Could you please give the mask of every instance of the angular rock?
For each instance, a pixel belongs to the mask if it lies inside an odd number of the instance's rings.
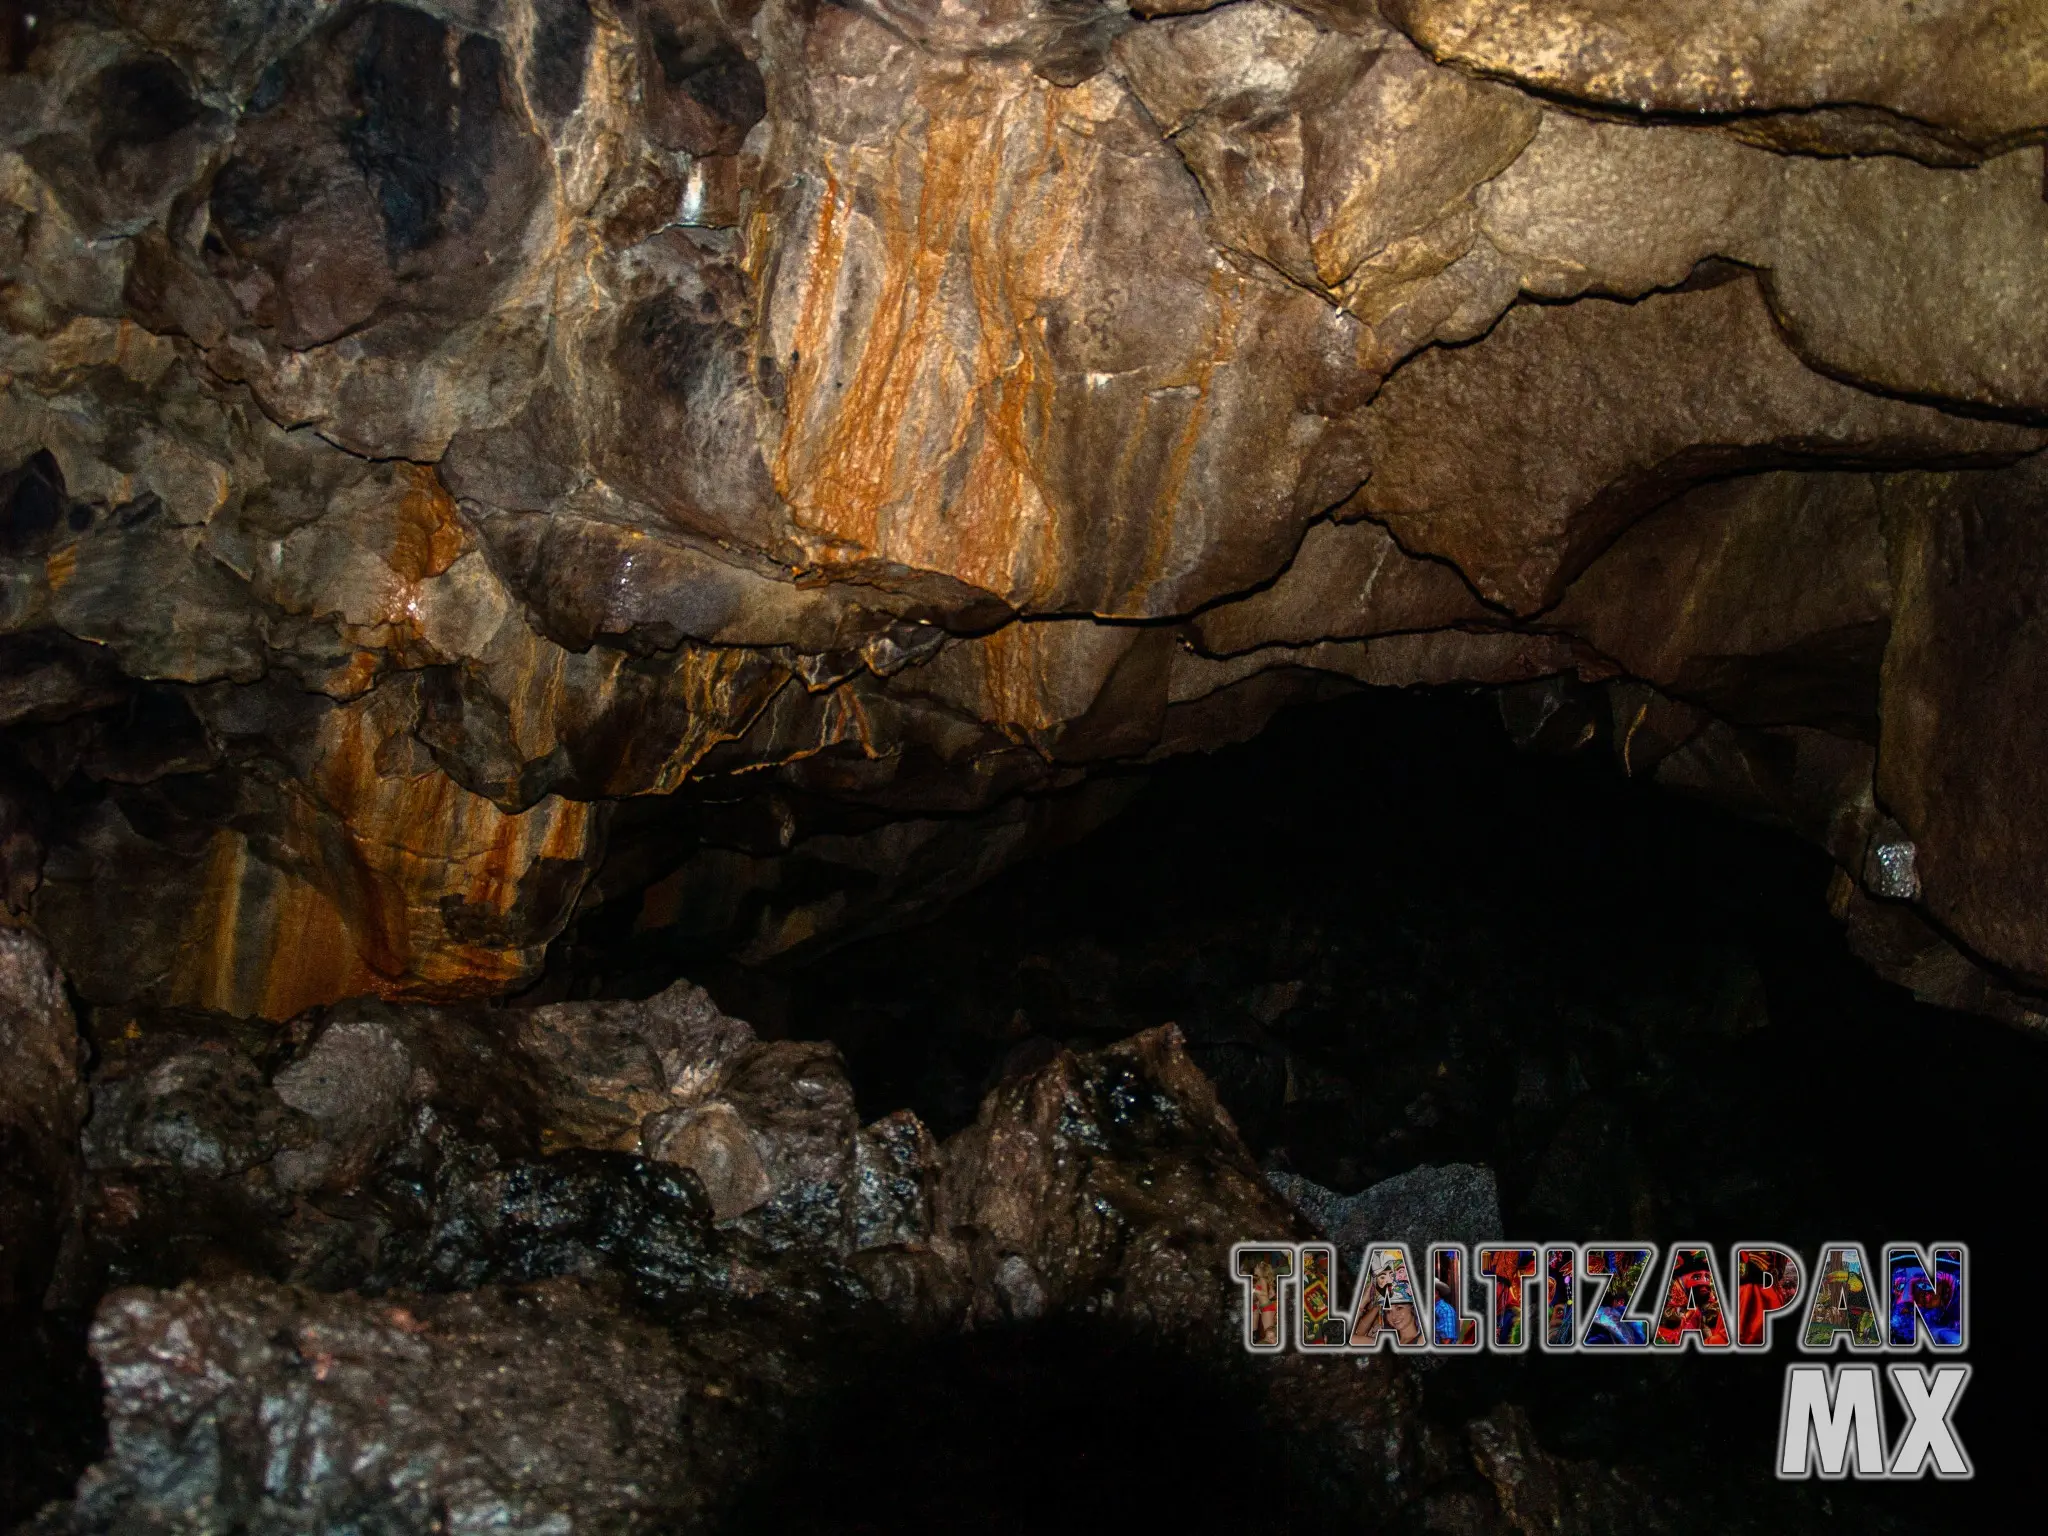
[[[1744,725],[1809,724],[1869,736],[1876,730],[1876,664],[1883,651],[1892,598],[1879,517],[1881,476],[1782,472],[1737,478],[1691,491],[1635,523],[1571,588],[1546,620],[1594,644],[1636,676]]]
[[[1036,1316],[1053,1307],[1098,1306],[1172,1332],[1228,1330],[1230,1281],[1227,1261],[1230,1245],[1256,1235],[1283,1236],[1299,1221],[1261,1178],[1207,1080],[1185,1055],[1177,1028],[1167,1025],[1083,1058],[1064,1053],[1047,1068],[999,1087],[984,1101],[975,1125],[946,1143],[939,1221],[968,1245],[974,1278],[972,1305],[977,1317]]]
[[[716,916],[720,948],[758,960],[927,911],[1066,821],[992,806],[1071,787],[1077,771],[1241,740],[1283,704],[1360,683],[1504,682],[1625,665],[1743,724],[1869,735],[1869,653],[1839,624],[1694,676],[1624,634],[1648,607],[1614,575],[1565,642],[1511,619],[1548,605],[1641,512],[1727,473],[1989,465],[2036,447],[2044,402],[2036,26],[2012,8],[1712,7],[1187,4],[724,11],[693,1],[214,5],[121,0],[10,30],[0,89],[0,628],[9,789],[4,886],[93,1002],[280,1018],[356,996],[449,1002],[525,988],[567,928],[612,902]],[[1752,757],[1705,732],[1650,754],[1690,784],[1756,805]],[[783,825],[774,845],[699,838],[702,817]]]
[[[248,1280],[166,1292],[126,1291],[109,1298],[93,1331],[93,1350],[108,1383],[109,1458],[86,1475],[73,1506],[52,1508],[35,1527],[38,1533],[222,1529],[283,1533],[367,1522],[392,1533],[486,1528],[535,1533],[596,1525],[619,1532],[665,1530],[700,1519],[725,1490],[774,1410],[805,1377],[772,1330],[735,1321],[685,1340],[630,1312],[607,1287],[566,1279],[523,1290],[444,1296],[324,1296]]]
[[[375,1157],[399,1137],[415,1070],[409,1051],[390,1029],[374,1020],[336,1022],[324,1030],[307,1053],[273,1076],[271,1088],[286,1106],[309,1116],[319,1129],[321,1145],[317,1154],[279,1153],[277,1176],[285,1188],[304,1189],[326,1184],[345,1189],[362,1181]]]
[[[941,67],[854,13],[829,11],[812,27],[803,66],[814,77],[815,132],[775,193],[781,237],[760,323],[782,409],[774,477],[818,564],[851,575],[882,565],[933,572],[1026,610],[1140,617],[1176,612],[1267,574],[1310,517],[1355,486],[1359,462],[1339,414],[1360,395],[1357,324],[1281,278],[1225,261],[1203,238],[1201,196],[1134,98],[1107,73],[1060,91],[1021,65],[977,60]],[[921,125],[915,138],[893,136],[906,112]],[[1012,184],[1017,193],[989,203],[979,189]]]
[[[1328,33],[1297,11],[1257,2],[1136,29],[1118,41],[1116,53],[1140,98],[1197,175],[1221,240],[1330,295],[1374,328],[1382,367],[1436,335],[1464,340],[1498,309],[1461,315],[1408,313],[1417,290],[1473,250],[1471,193],[1515,159],[1536,129],[1539,114],[1527,97],[1434,65],[1388,28]]]
[[[1450,684],[1510,684],[1558,673],[1578,665],[1583,657],[1571,642],[1557,637],[1502,630],[1445,629],[1378,637],[1362,641],[1324,642],[1301,646],[1272,645],[1220,660],[1185,652],[1176,655],[1170,681],[1169,705],[1177,709],[1242,686],[1268,671],[1300,669],[1378,687],[1440,686]]]
[[[2048,406],[2048,382],[2036,345],[2048,296],[2040,258],[2048,248],[2048,216],[2040,155],[2031,149],[2008,153],[1972,170],[1936,171],[1889,155],[1843,164],[1787,162],[1779,211],[1753,258],[1770,267],[1770,303],[1796,349],[1822,371],[1886,392],[1961,402],[2026,418]],[[2048,81],[2048,27],[2035,68]]]
[[[1457,623],[1497,623],[1499,616],[1481,602],[1450,563],[1411,557],[1378,523],[1331,521],[1312,525],[1286,571],[1271,585],[1252,595],[1205,610],[1194,626],[1204,652],[1224,657],[1263,645],[1294,645],[1445,628]]]
[[[638,1144],[642,1122],[648,1116],[701,1101],[754,1041],[750,1026],[721,1013],[703,990],[683,980],[644,1002],[550,1004],[520,1013],[513,1043],[540,1066],[553,1120],[546,1134],[555,1145],[630,1150]]]
[[[852,1207],[852,1241],[856,1250],[929,1241],[935,1231],[935,1201],[942,1170],[940,1147],[917,1116],[906,1109],[864,1126],[856,1139]]]
[[[822,1249],[845,1244],[847,1186],[852,1174],[858,1118],[838,1048],[826,1042],[776,1041],[755,1045],[737,1055],[718,1082],[720,1101],[730,1107],[751,1137],[772,1194],[761,1212],[762,1231],[775,1243],[807,1242]]]
[[[776,1190],[745,1123],[729,1103],[715,1101],[684,1108],[662,1110],[650,1116],[641,1133],[641,1144],[649,1158],[690,1169],[702,1183],[716,1218],[724,1221],[765,1205]]]
[[[1382,1181],[1352,1196],[1341,1196],[1296,1174],[1272,1174],[1269,1182],[1337,1246],[1348,1262],[1361,1263],[1368,1243],[1406,1242],[1415,1261],[1422,1264],[1427,1247],[1434,1242],[1476,1243],[1504,1238],[1505,1233],[1494,1170],[1479,1164],[1424,1166]]]

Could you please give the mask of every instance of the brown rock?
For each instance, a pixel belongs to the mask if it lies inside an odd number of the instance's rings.
[[[2037,413],[2048,406],[2048,364],[2042,361],[2048,318],[2048,214],[2040,151],[2031,148],[2008,153],[1976,169],[1937,171],[1891,156],[1847,163],[1787,162],[1778,213],[1754,259],[1769,266],[1770,302],[1796,349],[1821,370],[1883,391],[1952,400],[2001,411]],[[2048,72],[2048,51],[2036,68]]]
[[[1071,786],[1083,769],[1242,739],[1283,704],[1360,683],[1515,682],[1632,668],[1660,690],[1631,715],[1630,762],[1751,803],[1785,799],[1778,720],[1869,734],[1869,659],[1830,573],[1869,556],[1813,535],[1779,568],[1733,522],[1713,563],[1759,573],[1744,614],[1696,554],[1619,559],[1555,634],[1517,633],[1643,512],[1729,472],[1988,465],[2039,442],[2043,216],[2028,94],[2039,51],[2013,17],[1806,8],[1396,6],[1235,4],[1079,9],[1049,0],[993,8],[904,1],[755,16],[690,0],[262,7],[114,0],[49,16],[0,84],[0,627],[0,703],[17,754],[3,874],[87,997],[280,1016],[354,995],[455,999],[522,987],[578,904],[638,900],[647,930],[686,927],[754,960],[818,947],[953,895],[1089,817],[998,804]],[[1684,635],[1650,635],[1641,615],[1676,599],[1682,559],[1700,564]],[[783,829],[716,840],[679,869],[701,815]],[[1670,689],[1723,711],[1736,736],[1703,729]]]
[[[1294,645],[1442,628],[1455,624],[1495,621],[1498,616],[1478,599],[1454,566],[1444,561],[1412,558],[1378,523],[1330,521],[1311,526],[1289,567],[1273,584],[1249,596],[1208,609],[1193,624],[1202,649],[1220,657],[1268,644]]]
[[[306,1054],[275,1074],[271,1087],[285,1105],[311,1118],[321,1138],[313,1149],[281,1152],[274,1170],[281,1186],[294,1189],[352,1188],[359,1184],[373,1161],[399,1134],[416,1067],[404,1043],[380,1020],[343,1020],[328,1024]]]
[[[1987,1016],[2034,1032],[2048,1031],[2048,1012],[2038,994],[2011,986],[1965,954],[1912,907],[1900,901],[1872,899],[1845,871],[1840,872],[1831,895],[1837,916],[1842,919],[1851,950],[1882,977],[1911,991],[1917,999],[1938,1007]]]
[[[855,1143],[855,1184],[852,1215],[855,1250],[929,1243],[936,1230],[935,1202],[943,1168],[940,1146],[916,1115],[904,1109],[863,1127]]]
[[[1773,473],[1720,482],[1688,493],[1636,522],[1570,589],[1546,621],[1588,641],[1633,673],[1746,725],[1815,724],[1868,736],[1875,735],[1877,666],[1884,648],[1891,594],[1879,521],[1879,476],[1857,474]]]
[[[719,1097],[733,1110],[750,1135],[771,1190],[763,1228],[772,1241],[809,1243],[838,1249],[846,1246],[846,1189],[852,1174],[858,1118],[838,1048],[826,1041],[776,1041],[751,1046],[736,1056],[719,1081]]]
[[[1305,669],[1338,676],[1369,686],[1396,687],[1510,683],[1564,671],[1594,661],[1566,638],[1510,631],[1449,629],[1384,636],[1364,641],[1322,642],[1299,646],[1267,646],[1220,660],[1181,650],[1175,655],[1169,700],[1175,709],[1239,685],[1270,669]]]
[[[78,1138],[85,1107],[79,1067],[80,1043],[61,977],[43,944],[24,929],[0,928],[0,1107],[0,1311],[40,1304],[67,1224],[78,1174]]]
[[[1175,612],[1271,573],[1310,516],[1352,489],[1358,469],[1338,414],[1359,391],[1357,325],[1285,280],[1224,260],[1204,239],[1201,196],[1130,94],[1106,74],[1059,91],[1019,64],[930,62],[849,11],[821,12],[808,43],[818,130],[776,194],[778,243],[760,325],[784,413],[773,473],[819,564],[851,574],[878,563],[936,572],[1025,610],[1137,617]],[[915,137],[895,133],[906,115],[921,124]],[[989,200],[986,188],[1011,184],[1017,195]]]
[[[1901,477],[1887,490],[1886,519],[1896,596],[1891,637],[1884,660],[1878,795],[1912,839],[1924,910],[1977,954],[2037,984],[2048,978],[2048,933],[2037,898],[2048,863],[2048,826],[2040,818],[2040,760],[2031,724],[2041,706],[2043,627],[2035,598],[2048,574],[2034,531],[2048,483],[2038,459],[2004,473]]]
[[[1673,0],[1650,8],[1624,0],[1510,0],[1387,0],[1383,12],[1437,58],[1557,94],[1644,112],[1739,113],[1868,103],[1984,148],[2017,141],[2042,124],[2044,82],[2048,82],[2048,23],[2027,0],[1941,0],[1909,10],[1878,0],[1847,0],[1823,6],[1780,0],[1733,6],[1710,0]]]
[[[1514,159],[1536,129],[1539,113],[1518,94],[1434,65],[1389,29],[1329,34],[1295,11],[1256,2],[1132,31],[1116,50],[1134,89],[1201,181],[1216,232],[1225,243],[1271,263],[1300,282],[1326,291],[1377,328],[1410,293],[1471,249],[1470,194]],[[1388,338],[1388,362],[1407,349]]]
[[[1694,794],[1729,811],[1782,827],[1827,850],[1843,867],[1861,863],[1876,814],[1871,788],[1875,754],[1869,744],[1827,731],[1799,726],[1752,730],[1711,719],[1706,722],[1672,722],[1684,739],[1666,751],[1670,738],[1654,745],[1652,782],[1682,793]]]
[[[1474,194],[1483,236],[1512,265],[1524,292],[1555,300],[1591,292],[1630,298],[1682,283],[1699,262],[1715,254],[1767,262],[1758,245],[1783,177],[1782,160],[1711,131],[1598,120],[1554,110],[1546,112],[1531,142],[1513,164]]]
[[[1228,1275],[1228,1247],[1251,1236],[1289,1234],[1299,1219],[1261,1177],[1207,1080],[1182,1051],[1178,1029],[1166,1026],[1081,1058],[1063,1052],[1049,1067],[998,1087],[983,1103],[975,1125],[947,1142],[939,1205],[940,1224],[969,1245],[975,1279],[973,1307],[980,1317],[1031,1315],[1104,1297],[1122,1314],[1163,1329],[1230,1336],[1234,1284]]]
[[[632,1150],[654,1139],[642,1131],[642,1121],[702,1103],[730,1069],[755,1044],[751,1027],[722,1013],[703,990],[684,980],[643,1001],[556,1003],[521,1011],[511,1035],[512,1045],[538,1066],[551,1117],[547,1133],[552,1145]],[[689,1164],[689,1158],[666,1156],[664,1160]]]
[[[1707,288],[1653,296],[1630,306],[1596,298],[1561,308],[1526,306],[1512,311],[1478,346],[1423,354],[1390,381],[1364,417],[1375,469],[1358,502],[1408,547],[1452,559],[1486,597],[1525,614],[1543,609],[1637,516],[1695,482],[1744,469],[1834,461],[1897,462],[1939,456],[1997,460],[2030,451],[2040,439],[2033,431],[1959,419],[1925,407],[1878,399],[1812,373],[1784,346],[1753,281],[1738,275]]]

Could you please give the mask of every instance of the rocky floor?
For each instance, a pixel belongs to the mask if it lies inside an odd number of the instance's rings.
[[[1050,1376],[1029,1343],[1039,1402],[1117,1382],[1134,1406],[1164,1371],[1225,1406],[1211,1433],[1251,1423],[1274,1480],[1223,1478],[1228,1487],[1357,1515],[1483,1482],[1410,1425],[1412,1386],[1391,1366],[1320,1383],[1298,1362],[1256,1373],[1238,1356],[1227,1248],[1243,1234],[1308,1230],[1267,1182],[1170,1027],[1007,1080],[943,1146],[907,1110],[862,1124],[836,1046],[759,1038],[686,981],[646,1001],[444,1010],[351,1004],[274,1034],[205,1015],[91,1016],[90,1112],[41,1334],[14,1315],[9,1347],[41,1352],[43,1374],[8,1377],[9,1515],[78,1487],[34,1517],[34,1532],[623,1531],[753,1525],[754,1511],[819,1485],[777,1472],[840,1416],[897,1424],[894,1473],[870,1476],[870,1503],[916,1515],[981,1486],[940,1443],[938,1482],[918,1472],[952,1372],[974,1378],[987,1402],[1025,1330],[1083,1327],[1097,1341]],[[1342,1449],[1327,1465],[1299,1454],[1311,1431]]]

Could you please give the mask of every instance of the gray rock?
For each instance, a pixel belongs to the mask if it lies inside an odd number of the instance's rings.
[[[760,1207],[776,1192],[744,1121],[729,1103],[716,1101],[656,1113],[649,1117],[642,1131],[642,1148],[650,1158],[691,1169],[702,1182],[716,1218],[724,1221]]]
[[[323,1186],[348,1187],[360,1179],[378,1153],[395,1140],[403,1129],[407,1095],[414,1079],[414,1065],[403,1043],[385,1025],[374,1021],[345,1021],[328,1026],[305,1055],[276,1074],[271,1087],[286,1105],[313,1118],[322,1138],[312,1149],[288,1149],[278,1155],[275,1172],[280,1186],[298,1191]]]
[[[45,1511],[38,1533],[200,1533],[233,1530],[266,1536],[368,1529],[394,1536],[443,1531],[555,1536],[586,1529],[632,1532],[693,1527],[719,1483],[745,1464],[760,1427],[735,1399],[772,1396],[789,1365],[774,1337],[709,1325],[684,1344],[661,1325],[632,1314],[606,1286],[571,1280],[456,1296],[323,1296],[254,1280],[115,1293],[102,1307],[91,1341],[107,1383],[110,1454],[83,1478],[75,1504]]]
[[[1475,1163],[1420,1167],[1382,1181],[1353,1196],[1342,1196],[1296,1174],[1270,1173],[1270,1182],[1344,1253],[1361,1250],[1370,1242],[1399,1241],[1408,1243],[1419,1262],[1421,1251],[1434,1241],[1475,1243],[1505,1236],[1496,1180],[1492,1169]]]
[[[242,1174],[269,1162],[287,1145],[296,1116],[264,1080],[261,1070],[244,1054],[210,1041],[196,1049],[179,1050],[141,1072],[96,1085],[83,1143],[87,1165],[95,1170],[166,1168],[188,1177],[218,1180]]]

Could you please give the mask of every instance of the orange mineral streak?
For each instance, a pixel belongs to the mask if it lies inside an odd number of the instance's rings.
[[[1013,739],[1038,740],[1065,722],[1049,672],[1058,659],[1056,625],[1014,623],[981,639],[982,682],[985,714]]]
[[[213,838],[200,900],[169,982],[170,1003],[282,1019],[323,1002],[376,991],[379,979],[361,959],[339,909],[316,887],[250,858],[248,841],[238,833],[223,830]],[[244,908],[260,909],[261,924],[254,931],[243,928]]]
[[[449,999],[500,992],[529,974],[539,957],[537,945],[521,945],[514,912],[526,876],[540,860],[582,860],[590,843],[590,806],[552,796],[518,815],[466,791],[438,771],[386,778],[375,770],[378,747],[410,721],[375,694],[329,715],[314,770],[304,788],[293,788],[275,858],[252,859],[245,839],[225,832],[216,841],[201,902],[170,985],[176,1002],[280,1019],[311,1005],[365,993],[416,999]]]
[[[607,787],[607,794],[669,794],[679,787],[708,753],[722,743],[740,738],[788,680],[787,672],[762,667],[751,653],[741,649],[705,647],[688,651],[672,685],[687,702],[687,729],[649,780],[642,782],[620,780]]]
[[[464,550],[465,537],[454,499],[448,494],[431,467],[409,464],[400,467],[401,494],[389,564],[401,582],[415,584],[444,574]]]
[[[76,545],[67,545],[52,552],[46,561],[46,579],[52,593],[61,591],[75,575],[78,561],[78,553]]]
[[[446,574],[468,545],[455,503],[430,468],[403,463],[394,467],[373,508],[352,510],[353,518],[327,537],[346,543],[351,557],[338,563],[334,579],[317,583],[283,605],[294,611],[337,614],[340,633],[355,653],[320,684],[323,692],[340,699],[354,698],[369,688],[387,668],[433,665],[452,660],[431,642],[426,619],[431,584]]]
[[[840,544],[847,560],[873,558],[942,571],[1022,605],[1057,588],[1060,530],[1035,453],[1045,437],[1054,384],[1039,302],[1056,291],[1080,233],[1098,147],[1064,120],[1063,94],[1020,71],[978,65],[927,79],[917,93],[928,131],[899,137],[886,147],[830,147],[795,327],[787,423],[775,464],[778,487],[802,524]],[[863,302],[862,283],[880,283],[871,304]]]

